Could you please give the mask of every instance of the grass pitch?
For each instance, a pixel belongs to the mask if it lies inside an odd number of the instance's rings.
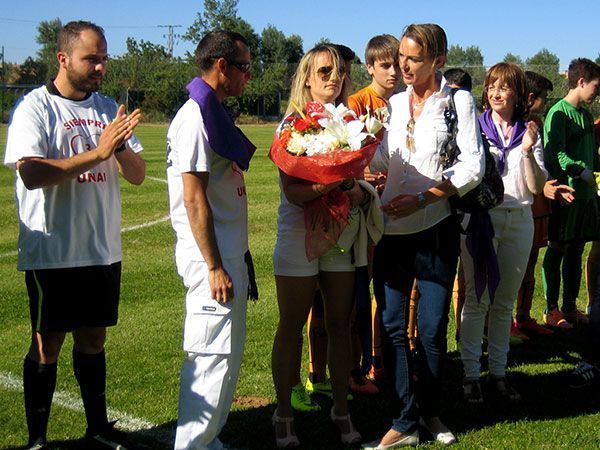
[[[107,346],[108,370],[107,399],[111,410],[127,415],[126,419],[141,429],[125,434],[128,448],[171,449],[176,416],[181,348],[184,290],[173,264],[174,235],[169,221],[159,221],[168,214],[165,174],[165,147],[166,125],[144,125],[137,129],[145,149],[143,153],[149,177],[140,188],[123,183],[123,228],[153,222],[157,224],[124,233],[122,292],[119,325],[110,330]],[[524,398],[519,406],[510,406],[491,400],[480,408],[469,408],[460,401],[461,364],[456,349],[451,316],[448,336],[450,354],[445,384],[445,397],[442,418],[459,436],[458,448],[520,449],[525,448],[600,448],[599,406],[598,388],[575,391],[566,388],[565,375],[578,360],[578,350],[585,336],[581,331],[557,333],[549,337],[535,339],[509,354],[510,373]],[[235,448],[261,449],[275,447],[269,419],[275,403],[270,370],[270,353],[277,320],[277,311],[271,257],[275,241],[279,189],[276,169],[267,157],[274,125],[244,126],[244,130],[258,148],[247,176],[250,223],[250,243],[255,261],[261,298],[258,303],[249,305],[246,351],[234,407],[221,439]],[[20,448],[27,440],[22,394],[19,390],[23,357],[27,351],[30,329],[24,275],[16,271],[16,244],[18,227],[13,197],[14,172],[2,167],[0,175],[0,449]],[[83,448],[80,439],[85,430],[84,414],[71,403],[79,396],[71,365],[71,341],[67,338],[60,361],[57,389],[62,395],[53,406],[49,429],[51,444],[56,448]],[[368,398],[359,396],[350,404],[354,422],[365,439],[375,439],[386,430],[393,415],[388,393]],[[297,414],[297,431],[304,448],[340,448],[337,435],[328,420],[329,400],[319,399],[324,411],[314,414]],[[541,320],[543,301],[539,282],[534,303],[535,316]],[[4,149],[6,126],[0,127],[0,147]],[[584,307],[584,286],[580,296],[580,307]]]

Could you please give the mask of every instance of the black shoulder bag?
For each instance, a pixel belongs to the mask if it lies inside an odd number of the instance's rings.
[[[483,143],[485,160],[485,168],[481,183],[461,197],[455,195],[449,198],[450,204],[453,210],[458,210],[462,212],[469,213],[488,210],[502,203],[504,194],[504,188],[502,179],[497,167],[496,162],[489,149],[489,144],[484,134],[481,135]],[[454,99],[457,88],[452,88],[448,103],[448,107],[444,110],[444,115],[450,136],[446,143],[440,152],[440,158],[444,169],[451,167],[455,162],[460,150],[456,141],[458,122]]]

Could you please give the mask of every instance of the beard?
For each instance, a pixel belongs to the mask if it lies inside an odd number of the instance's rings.
[[[81,92],[90,93],[97,91],[100,87],[103,77],[102,73],[96,73],[89,75],[82,75],[76,72],[69,68],[71,70],[67,70],[67,77],[72,86],[76,89]]]

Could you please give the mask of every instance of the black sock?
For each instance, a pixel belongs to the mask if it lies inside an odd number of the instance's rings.
[[[73,349],[73,365],[75,376],[79,384],[88,426],[87,433],[92,435],[101,431],[106,428],[108,424],[106,406],[105,390],[106,384],[106,368],[105,351],[97,354],[86,354]]]
[[[51,364],[42,364],[25,357],[23,367],[23,382],[24,388],[25,408],[29,437],[29,446],[37,442],[45,442],[48,422],[52,400],[56,385],[57,369],[57,363]]]

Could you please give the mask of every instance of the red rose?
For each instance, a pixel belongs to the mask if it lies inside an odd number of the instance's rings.
[[[314,114],[319,114],[324,112],[325,110],[323,104],[317,101],[310,101],[312,102],[308,102],[306,106],[306,110],[307,116],[311,116]]]

